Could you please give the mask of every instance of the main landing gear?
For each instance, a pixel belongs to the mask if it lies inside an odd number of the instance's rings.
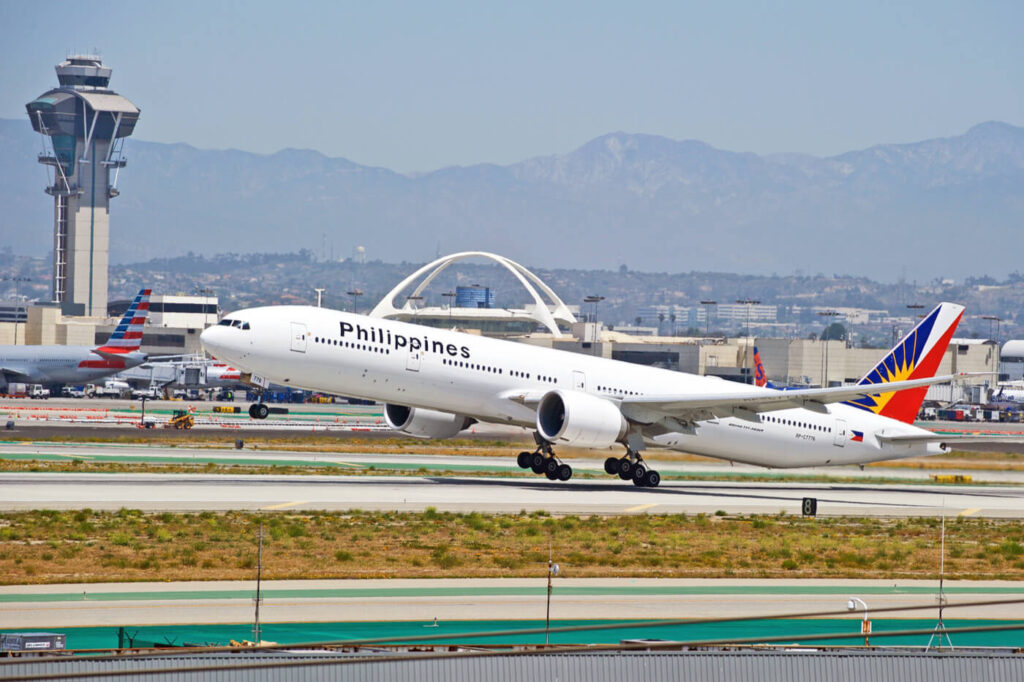
[[[637,487],[657,487],[661,479],[660,474],[655,470],[646,468],[646,464],[639,453],[627,448],[627,453],[622,458],[610,457],[605,461],[604,466],[606,473],[619,476],[623,480],[631,480]]]
[[[550,480],[569,481],[572,476],[572,468],[567,464],[563,463],[556,457],[550,444],[535,434],[535,439],[538,445],[537,449],[532,452],[526,451],[520,452],[517,458],[517,463],[520,468],[530,469],[537,475],[543,474]]]
[[[251,404],[248,409],[249,416],[253,419],[259,420],[266,419],[270,413],[270,409],[266,404],[262,402],[262,395],[259,402]]]

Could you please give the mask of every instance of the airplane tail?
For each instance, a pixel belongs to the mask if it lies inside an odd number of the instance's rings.
[[[138,293],[106,343],[95,349],[100,355],[109,354],[124,354],[139,350],[143,333],[143,329],[149,310],[150,289],[142,289]]]
[[[935,376],[947,348],[964,310],[963,306],[952,303],[942,302],[926,316],[870,371],[859,381],[857,385],[881,385],[895,381],[929,378]],[[927,392],[927,386],[895,392],[882,393],[849,401],[846,404],[907,423],[913,423],[919,411]]]
[[[759,387],[775,388],[773,384],[767,380],[766,374],[761,360],[758,348],[755,346],[753,349],[754,375],[755,385]]]

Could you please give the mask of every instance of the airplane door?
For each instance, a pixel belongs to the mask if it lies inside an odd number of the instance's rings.
[[[406,370],[416,372],[420,371],[420,366],[422,354],[422,350],[410,350],[409,354],[407,357]]]
[[[291,351],[305,353],[306,351],[307,339],[308,333],[304,323],[291,322]]]
[[[844,447],[848,436],[846,421],[841,419],[836,419],[834,445],[840,447]]]
[[[586,385],[585,374],[580,371],[573,371],[573,377],[574,387],[576,390],[585,391],[586,389]]]

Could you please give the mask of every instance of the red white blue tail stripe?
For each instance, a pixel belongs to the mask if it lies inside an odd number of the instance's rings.
[[[151,289],[142,289],[137,295],[106,343],[97,349],[107,353],[127,353],[139,350],[143,334],[143,329],[149,310]]]

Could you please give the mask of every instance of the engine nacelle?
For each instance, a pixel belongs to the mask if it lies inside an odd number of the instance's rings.
[[[572,446],[603,448],[618,443],[628,430],[628,425],[619,408],[613,402],[579,391],[555,390],[544,395],[538,406],[536,423],[539,434],[551,443],[561,442]]]
[[[473,424],[475,420],[466,416],[421,408],[417,408],[391,404],[386,404],[384,410],[384,417],[388,425],[394,429],[415,437],[444,439],[452,437]]]

